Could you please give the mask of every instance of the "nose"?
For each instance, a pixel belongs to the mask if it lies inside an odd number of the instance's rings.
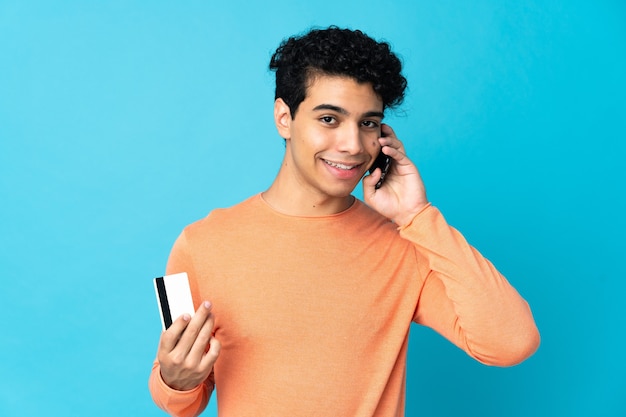
[[[338,150],[352,155],[355,155],[363,152],[364,150],[363,142],[365,138],[364,134],[358,126],[345,126],[345,128],[340,132],[338,142]]]

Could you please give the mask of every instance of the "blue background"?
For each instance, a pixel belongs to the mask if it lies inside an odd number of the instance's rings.
[[[268,187],[278,169],[284,148],[272,122],[273,78],[266,66],[280,39],[318,24],[348,26],[389,41],[403,60],[410,87],[405,104],[388,118],[423,174],[432,201],[457,228],[502,271],[530,303],[542,335],[542,346],[532,358],[517,367],[503,369],[481,366],[430,330],[414,326],[409,350],[407,416],[626,416],[626,359],[623,352],[625,324],[621,307],[626,278],[624,263],[624,165],[626,130],[626,4],[622,1],[338,1],[334,0],[253,2],[247,1],[0,1],[0,304],[3,314],[0,349],[0,416],[163,416],[151,402],[146,384],[161,329],[151,279],[162,274],[171,244],[184,226],[216,208],[231,205]]]

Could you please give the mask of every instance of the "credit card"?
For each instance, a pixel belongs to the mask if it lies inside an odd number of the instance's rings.
[[[163,330],[169,328],[174,321],[183,314],[188,314],[193,317],[195,311],[189,284],[187,273],[184,272],[156,278],[154,278],[154,285],[160,313]]]

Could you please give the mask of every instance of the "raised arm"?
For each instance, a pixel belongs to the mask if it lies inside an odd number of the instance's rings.
[[[379,170],[363,180],[365,202],[381,214],[391,219],[398,225],[401,235],[415,244],[422,275],[425,280],[416,312],[415,321],[434,329],[483,363],[502,366],[513,365],[525,359],[535,351],[539,343],[539,335],[528,305],[500,273],[481,254],[468,244],[460,233],[448,225],[439,211],[428,202],[424,185],[418,170],[407,156],[403,145],[389,126],[382,125],[383,135],[379,140],[385,154],[393,158],[392,168],[381,188],[377,190],[374,186],[380,175]]]
[[[446,223],[442,215],[435,207],[429,206],[410,223],[401,229],[401,235],[415,244],[418,260],[422,266],[422,273],[426,276],[414,320],[418,323],[431,327],[482,363],[499,366],[512,366],[528,358],[539,346],[539,335],[528,304],[490,262],[475,249],[469,245],[461,234]]]

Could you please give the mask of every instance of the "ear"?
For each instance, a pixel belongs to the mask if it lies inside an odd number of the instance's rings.
[[[290,128],[292,119],[290,109],[288,105],[284,102],[282,98],[275,99],[274,110],[274,118],[276,127],[280,136],[287,140],[289,140],[291,136]]]

